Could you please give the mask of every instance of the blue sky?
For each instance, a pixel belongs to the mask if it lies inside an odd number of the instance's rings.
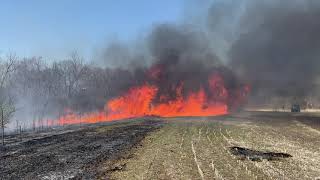
[[[9,52],[15,52],[20,56],[43,56],[46,58],[61,58],[67,56],[71,51],[76,50],[83,52],[90,52],[94,47],[98,46],[113,38],[126,41],[136,38],[138,34],[151,28],[152,25],[163,22],[176,22],[182,16],[183,12],[184,4],[183,0],[104,0],[0,0],[0,54],[4,54]]]

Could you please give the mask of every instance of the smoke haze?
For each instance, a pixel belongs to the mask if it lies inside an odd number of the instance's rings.
[[[320,63],[319,59],[320,55],[320,38],[319,34],[320,30],[320,2],[311,0],[303,1],[284,0],[280,1],[271,0],[265,1],[255,1],[250,0],[244,1],[246,9],[239,20],[238,35],[236,40],[232,42],[229,52],[229,63],[233,70],[243,78],[251,83],[254,88],[253,95],[258,94],[263,94],[267,96],[288,97],[302,99],[315,93],[318,88],[318,80],[320,73],[319,67]]]
[[[140,86],[146,83],[160,87],[153,103],[166,103],[160,98],[166,95],[166,102],[173,100],[177,95],[177,89],[183,84],[182,93],[185,97],[191,92],[199,91],[202,87],[211,101],[220,101],[220,92],[211,92],[209,87],[208,78],[215,74],[219,74],[223,80],[223,86],[228,92],[228,98],[224,99],[229,107],[233,107],[241,93],[245,84],[249,84],[251,88],[251,95],[250,100],[257,103],[264,103],[273,99],[288,99],[291,104],[294,99],[298,101],[310,98],[319,102],[320,98],[317,92],[319,88],[320,63],[319,59],[320,53],[320,2],[315,0],[283,0],[279,1],[275,0],[227,0],[202,3],[201,8],[203,12],[193,7],[188,7],[188,12],[181,22],[156,24],[135,41],[127,43],[118,41],[114,41],[97,52],[94,61],[95,65],[83,63],[80,57],[72,57],[63,61],[46,65],[33,60],[27,60],[20,63],[17,74],[12,77],[19,77],[22,84],[13,86],[17,89],[18,99],[17,104],[29,108],[17,113],[19,117],[24,117],[25,112],[34,112],[38,118],[30,117],[30,119],[40,119],[48,115],[52,117],[63,114],[64,108],[70,108],[76,111],[87,112],[103,109],[107,101],[126,92],[132,87]],[[38,86],[43,89],[43,94],[50,94],[39,98]]]

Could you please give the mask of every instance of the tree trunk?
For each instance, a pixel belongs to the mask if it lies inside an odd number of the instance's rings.
[[[19,131],[20,137],[20,141],[22,141],[22,128],[20,124],[19,129],[20,133]]]
[[[35,131],[35,119],[33,117],[33,122],[32,127],[33,125],[33,131]]]
[[[2,134],[2,145],[4,146],[5,145],[4,142],[4,115],[3,108],[1,108],[1,120]]]
[[[4,127],[2,127],[2,146],[4,146],[5,145],[4,140]]]

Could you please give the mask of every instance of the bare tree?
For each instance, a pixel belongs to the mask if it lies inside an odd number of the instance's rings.
[[[4,129],[7,123],[8,124],[10,121],[11,117],[12,117],[16,110],[13,102],[11,98],[8,99],[4,98],[5,99],[1,99],[0,110],[0,117],[2,132],[2,144],[4,147]]]
[[[93,64],[86,64],[81,56],[74,52],[67,60],[57,61],[48,63],[40,57],[23,58],[22,60],[16,62],[14,73],[10,76],[12,69],[5,73],[5,67],[13,67],[8,63],[2,63],[0,76],[0,82],[4,82],[1,91],[6,92],[10,91],[13,97],[16,108],[20,110],[16,113],[14,118],[23,117],[23,123],[35,130],[45,123],[46,119],[56,119],[66,113],[66,109],[72,110],[76,113],[84,113],[98,110],[104,108],[106,101],[116,96],[125,91],[130,87],[137,84],[135,81],[137,76],[134,72],[126,70],[97,67]],[[7,95],[1,95],[1,97],[10,97]],[[7,100],[5,102],[11,102]]]
[[[15,70],[15,63],[18,57],[14,54],[9,54],[6,61],[1,63],[0,66],[0,123],[2,131],[2,144],[4,147],[4,134],[5,126],[9,123],[10,119],[16,110],[14,105],[13,98],[10,94],[8,88],[10,84],[10,77],[11,73]]]
[[[84,66],[83,58],[79,56],[80,55],[76,52],[73,52],[68,60],[62,61],[60,64],[60,66],[63,72],[64,78],[64,83],[65,87],[64,87],[67,93],[67,97],[69,98],[73,96],[75,92],[79,90],[79,84],[81,80],[84,76],[87,70],[85,64]]]

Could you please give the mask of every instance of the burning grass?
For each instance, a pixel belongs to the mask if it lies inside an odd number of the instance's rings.
[[[146,72],[146,78],[143,84],[131,87],[128,91],[119,96],[112,99],[106,103],[105,108],[101,111],[83,114],[79,115],[71,110],[67,110],[66,114],[56,120],[50,120],[52,124],[56,123],[60,125],[67,124],[92,123],[125,119],[149,116],[168,117],[201,116],[214,116],[227,114],[229,111],[237,108],[244,102],[249,91],[249,87],[246,85],[233,85],[230,87],[222,75],[215,69],[207,69],[206,76],[197,82],[192,84],[192,88],[188,87],[191,85],[186,85],[188,81],[184,76],[178,75],[182,79],[176,82],[171,82],[171,80],[163,77],[166,77],[170,74],[166,68],[170,68],[163,65],[165,68],[157,70],[156,73],[152,72]],[[154,66],[148,71],[155,71]]]

